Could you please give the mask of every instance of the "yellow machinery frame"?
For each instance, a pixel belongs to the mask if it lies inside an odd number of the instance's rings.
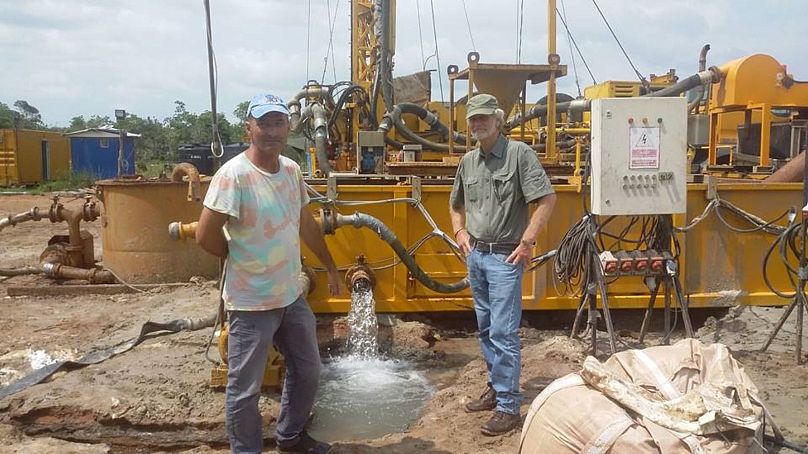
[[[731,232],[712,214],[686,234],[679,236],[682,249],[680,260],[683,289],[692,307],[729,306],[740,303],[756,305],[781,305],[786,303],[767,288],[762,278],[760,262],[774,237],[760,232],[741,234]],[[435,293],[413,279],[408,269],[402,264],[392,265],[396,254],[372,230],[343,227],[327,238],[328,246],[339,266],[344,269],[355,263],[357,254],[363,254],[369,263],[385,266],[374,271],[378,285],[374,291],[377,312],[408,312],[472,310],[470,290],[450,295]],[[348,215],[358,210],[378,218],[393,230],[404,245],[410,246],[430,232],[431,228],[418,209],[403,199],[418,198],[441,229],[450,230],[448,198],[451,188],[448,184],[352,185],[337,185],[337,200],[353,200],[370,201],[384,199],[403,200],[398,202],[350,207],[337,204],[337,211]],[[739,182],[717,185],[720,197],[765,219],[773,219],[791,206],[801,206],[802,184]],[[578,297],[555,290],[551,264],[525,274],[522,306],[527,310],[556,309],[577,309]],[[582,215],[581,194],[574,185],[555,185],[558,201],[549,227],[537,241],[536,253],[547,251],[557,245],[565,233]],[[453,282],[465,276],[465,267],[442,240],[432,239],[413,255],[425,273],[440,281]],[[639,278],[628,277],[609,285],[610,308],[646,308],[649,292]],[[317,285],[309,300],[315,312],[344,313],[350,309],[350,295],[328,298],[324,281]],[[709,202],[707,184],[690,184],[688,188],[688,219],[700,214]],[[785,271],[775,258],[770,267],[770,278],[779,289],[791,288]],[[308,265],[317,266],[310,251],[304,250]],[[686,225],[685,216],[674,216],[675,225]],[[319,272],[316,279],[325,280],[325,273]],[[732,222],[735,218],[725,213],[726,220]]]

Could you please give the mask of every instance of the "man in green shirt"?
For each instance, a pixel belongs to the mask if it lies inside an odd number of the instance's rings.
[[[450,199],[450,215],[456,240],[466,258],[479,332],[479,338],[489,377],[488,387],[480,398],[467,404],[466,411],[495,411],[481,429],[484,434],[492,436],[507,433],[521,424],[520,407],[523,397],[520,391],[520,341],[518,335],[521,317],[522,281],[525,267],[529,266],[537,234],[546,226],[554,206],[556,197],[550,182],[534,151],[524,143],[510,140],[500,133],[505,114],[498,106],[496,98],[488,94],[479,94],[468,100],[466,116],[470,132],[480,147],[465,154],[459,164]],[[529,203],[537,206],[533,214],[529,215]]]

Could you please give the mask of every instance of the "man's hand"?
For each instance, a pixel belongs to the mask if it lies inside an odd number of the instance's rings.
[[[520,242],[516,249],[510,254],[506,260],[507,262],[515,265],[522,264],[523,268],[529,266],[531,260],[532,248],[528,247],[524,243]]]
[[[456,240],[459,248],[464,257],[468,257],[472,249],[470,239],[470,235],[466,229],[461,229],[456,236]]]
[[[336,296],[340,295],[341,291],[341,278],[337,270],[335,268],[328,271],[328,286],[329,292],[331,296]]]

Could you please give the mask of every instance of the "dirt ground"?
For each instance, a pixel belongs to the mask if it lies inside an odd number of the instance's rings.
[[[223,414],[224,393],[208,388],[211,365],[203,354],[212,330],[208,329],[150,338],[129,351],[93,366],[59,372],[50,380],[0,400],[0,453],[91,453],[155,452],[228,453]],[[52,285],[36,275],[0,279],[0,332],[0,388],[32,371],[32,363],[55,359],[75,359],[94,349],[111,346],[136,336],[144,322],[204,317],[216,312],[217,291],[213,282],[200,282],[174,289],[157,289],[138,294],[43,297],[5,297],[8,288]],[[502,437],[491,438],[480,435],[479,428],[489,415],[464,413],[463,405],[480,394],[486,383],[485,367],[474,339],[472,315],[448,320],[426,317],[380,330],[384,345],[396,356],[417,360],[434,370],[429,374],[437,391],[407,433],[390,434],[375,440],[352,440],[350,436],[334,443],[336,453],[501,453],[518,451],[519,430]],[[791,317],[767,353],[758,352],[781,314],[782,308],[738,308],[707,318],[697,333],[701,341],[726,343],[757,385],[763,399],[790,441],[808,445],[808,418],[803,408],[808,400],[808,365],[795,365],[795,316]],[[532,313],[522,325],[523,359],[522,387],[526,397],[522,412],[524,416],[533,398],[552,380],[578,370],[589,349],[585,344],[566,336],[568,322],[537,323],[544,315]],[[42,221],[13,226],[0,232],[0,269],[37,264],[39,254],[52,234],[66,234],[66,226]],[[23,212],[33,206],[48,207],[50,198],[42,196],[0,196],[0,215]],[[344,339],[344,322],[333,317],[319,317],[319,331],[323,348],[333,347]],[[278,394],[268,393],[260,400],[266,428],[267,452],[272,452],[271,426],[278,409]],[[621,349],[636,346],[637,319],[616,314]],[[98,225],[91,223],[84,227],[95,236],[96,255],[102,257]],[[652,334],[649,344],[659,343],[658,336]],[[214,346],[210,357],[219,358]],[[808,346],[808,331],[802,345]]]

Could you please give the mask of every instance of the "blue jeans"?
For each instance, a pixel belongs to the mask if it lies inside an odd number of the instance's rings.
[[[519,414],[523,396],[520,391],[519,384],[521,368],[521,354],[518,333],[521,317],[522,283],[524,268],[521,264],[513,265],[506,262],[507,255],[473,250],[467,258],[467,264],[478,325],[481,349],[488,371],[489,380],[496,393],[497,406],[496,410],[512,414]]]
[[[313,405],[319,382],[321,364],[316,335],[316,324],[314,315],[306,301],[301,296],[292,304],[284,308],[266,311],[229,311],[228,366],[228,381],[225,398],[226,424],[232,452],[237,454],[260,453],[263,447],[262,420],[258,406],[261,385],[270,347],[274,344],[284,357],[286,372],[275,436],[278,444],[294,444],[304,428]]]

